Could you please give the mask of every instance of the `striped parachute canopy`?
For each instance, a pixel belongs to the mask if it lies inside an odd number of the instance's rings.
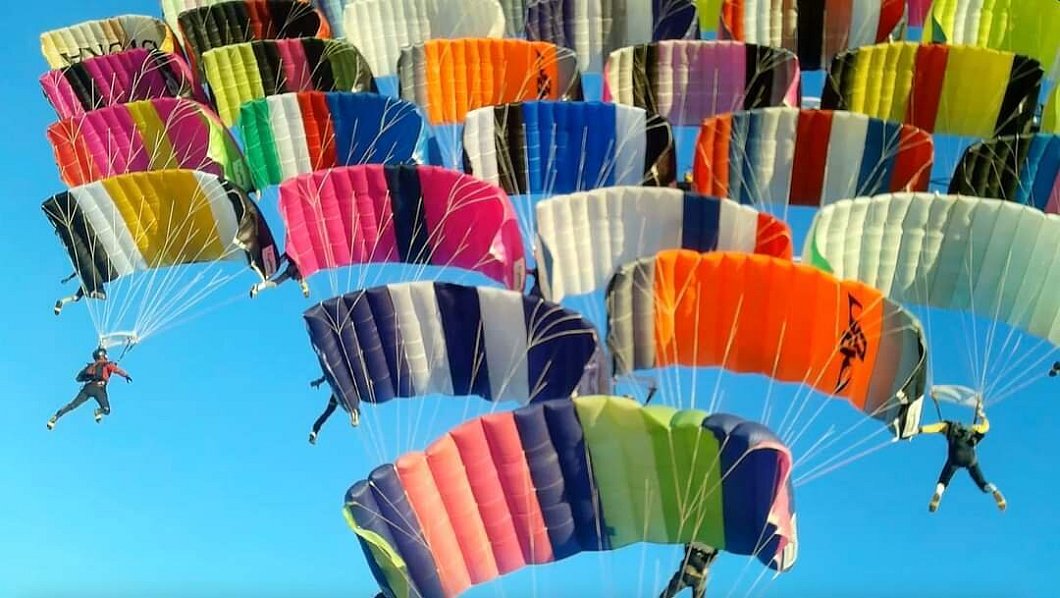
[[[100,109],[54,123],[48,128],[47,135],[52,147],[62,180],[69,186],[79,186],[101,179],[132,172],[177,169],[189,169],[224,177],[243,189],[252,188],[247,164],[236,142],[209,108],[193,101],[173,98],[162,98],[153,100],[133,102]]]
[[[329,25],[322,14],[307,3],[295,0],[236,0],[224,2],[217,2],[185,11],[179,15],[180,29],[188,55],[197,62],[203,53],[211,49],[258,40],[297,38],[329,38],[331,34]]]
[[[677,410],[663,406],[643,406],[628,398],[587,395],[570,400],[551,401],[472,419],[449,432],[422,452],[407,453],[392,464],[381,465],[347,491],[345,501],[346,520],[357,535],[378,584],[392,596],[454,597],[468,588],[529,565],[555,562],[585,551],[615,550],[639,542],[678,544],[698,541],[734,554],[753,555],[771,568],[786,571],[795,564],[797,546],[790,450],[766,427],[731,415]]]
[[[444,283],[418,282],[394,284],[361,290],[327,300],[305,311],[304,317],[312,345],[334,394],[347,409],[359,409],[360,402],[381,403],[394,399],[433,394],[461,396],[474,395],[489,401],[514,401],[522,404],[570,396],[577,391],[599,392],[600,385],[606,385],[606,367],[594,326],[572,310],[515,291]]]
[[[502,38],[505,30],[505,18],[498,0],[358,0],[346,3],[343,15],[343,27],[346,39],[363,53],[376,77],[391,77],[397,74],[399,60],[405,47],[412,46],[434,39],[479,38]]]
[[[732,201],[708,197],[669,188],[610,187],[591,191],[553,197],[537,204],[538,234],[536,251],[541,287],[545,297],[558,302],[568,295],[585,294],[604,289],[616,268],[631,261],[669,248],[684,248],[699,251],[745,251],[790,259],[792,252],[791,230],[783,221]]]
[[[361,164],[393,164],[417,161],[424,150],[426,131],[422,117],[411,102],[369,93],[307,91],[266,97],[243,104],[238,122],[241,136],[256,186],[262,188],[280,183],[295,176],[338,166]]]
[[[500,186],[509,194],[556,194],[616,185],[640,185],[665,186],[674,181],[673,144],[669,126],[665,120],[640,108],[597,102],[528,101],[481,108],[468,113],[464,131],[465,168],[471,173]]]
[[[39,80],[46,98],[61,119],[66,119],[109,106],[144,100],[171,97],[189,98],[202,102],[206,101],[195,85],[192,73],[186,62],[177,55],[155,50],[134,49],[120,53],[86,59],[73,65],[45,73]]]
[[[179,17],[182,13],[199,8],[212,6],[231,2],[231,0],[161,0],[162,9],[165,21],[174,32],[182,35]],[[310,0],[297,0],[304,4],[310,4]],[[335,22],[328,19],[331,24]],[[335,0],[340,2],[345,0]]]
[[[546,41],[576,50],[581,72],[602,73],[604,63],[611,52],[625,46],[671,39],[695,39],[698,33],[696,8],[693,0],[671,0],[648,2],[630,2],[626,0],[588,0],[581,2],[570,2],[566,0],[533,0],[527,3],[525,30],[528,39]]]
[[[772,205],[804,205],[817,206],[853,196],[903,190],[927,191],[933,158],[933,142],[928,133],[910,125],[903,125],[848,112],[791,108],[767,108],[726,114],[705,119],[700,127],[693,167],[693,188],[700,193],[728,198],[762,208]]]
[[[793,0],[723,0],[718,38],[741,41],[782,48],[795,52],[798,56],[801,70],[812,71],[826,69],[833,56],[846,49],[887,41],[903,29],[905,13],[905,0]]]
[[[923,27],[922,36],[924,42],[941,42],[949,44],[962,44],[1006,51],[1036,59],[1054,79],[1060,75],[1060,3],[1055,0],[935,0],[932,4]]]
[[[58,69],[70,66],[91,58],[120,53],[133,49],[156,50],[169,53],[176,49],[173,34],[164,22],[153,17],[138,15],[125,15],[110,18],[83,22],[71,26],[45,32],[40,35],[42,53],[52,69]]]
[[[222,121],[231,127],[238,116],[241,104],[252,100],[283,93],[311,90],[328,91],[376,91],[373,76],[364,58],[356,48],[344,42],[312,38],[263,40],[215,48],[204,53],[203,66]]]
[[[68,252],[85,293],[101,293],[104,284],[133,273],[171,266],[228,260],[246,263],[263,279],[272,274],[278,258],[270,230],[253,202],[242,191],[226,180],[207,173],[190,170],[164,170],[126,174],[76,187],[45,200],[42,208]]]
[[[840,201],[820,210],[816,215],[804,251],[803,260],[839,277],[860,280],[877,288],[897,302],[968,312],[999,321],[1060,346],[1060,287],[1060,216],[1013,202],[973,197],[902,193]]]
[[[879,291],[859,282],[840,280],[809,266],[768,256],[728,252],[702,253],[686,250],[668,250],[620,267],[608,286],[608,344],[618,374],[666,366],[722,367],[731,371],[762,374],[781,381],[803,383],[833,397],[845,399],[856,408],[886,424],[897,438],[917,434],[926,376],[926,350],[921,327],[915,317]]]
[[[949,186],[949,193],[1003,199],[1032,206],[1040,210],[1051,213],[1060,213],[1060,136],[1053,133],[1002,137],[977,143],[967,148],[957,166]]]
[[[438,167],[402,165],[366,165],[341,167],[301,175],[280,185],[279,208],[287,230],[286,254],[303,279],[321,270],[368,263],[396,262],[460,268],[479,272],[513,289],[522,290],[525,278],[525,262],[522,239],[510,200],[500,188],[470,176]]]
[[[1024,132],[1031,126],[1043,71],[1036,60],[1011,53],[967,46],[925,45],[902,42],[862,47],[839,54],[833,61],[822,98],[821,108],[849,110],[888,120],[910,124],[933,133],[986,137]]]

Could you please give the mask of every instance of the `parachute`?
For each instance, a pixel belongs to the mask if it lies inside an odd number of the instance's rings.
[[[289,38],[329,38],[331,34],[329,25],[322,14],[307,3],[294,0],[236,0],[225,2],[217,2],[185,11],[179,15],[180,30],[185,41],[184,46],[190,56],[197,61],[202,54],[211,49],[258,40]]]
[[[606,58],[613,51],[625,46],[662,40],[695,38],[697,33],[696,5],[690,0],[667,0],[663,2],[628,2],[624,0],[590,0],[574,3],[563,0],[537,0],[526,3],[525,31],[528,39],[550,42],[576,51],[581,72],[601,73]]]
[[[617,267],[646,255],[668,248],[685,248],[699,251],[726,250],[753,252],[790,259],[792,252],[791,231],[783,221],[733,202],[667,188],[611,187],[597,190],[553,197],[537,204],[538,232],[536,255],[543,296],[557,302],[570,294],[585,294],[604,288]]]
[[[887,41],[903,31],[906,0],[747,0],[723,0],[718,38],[748,42],[787,49],[798,54],[800,68],[805,71],[814,71],[826,68],[833,56],[844,50]]]
[[[438,167],[401,165],[362,165],[322,170],[291,179],[280,186],[279,209],[287,229],[286,254],[303,279],[321,270],[372,262],[398,262],[455,267],[479,272],[513,289],[522,290],[526,276],[522,239],[510,201],[500,188],[467,175]]]
[[[180,97],[205,102],[205,98],[196,88],[191,70],[183,59],[176,55],[154,50],[136,49],[87,59],[67,67],[47,72],[39,80],[46,98],[61,119],[69,118],[109,106],[137,101],[168,97]]]
[[[1060,215],[1050,214],[1017,203],[973,197],[902,193],[840,201],[820,210],[815,217],[804,252],[803,260],[841,278],[857,279],[878,288],[888,296],[902,303],[968,311],[986,318],[1001,321],[1056,345],[1060,344],[1060,294],[1049,291],[1060,288]]]
[[[977,143],[967,148],[957,166],[949,186],[949,193],[1003,199],[1032,206],[1045,212],[1060,213],[1060,136],[1049,134],[1007,136]]]
[[[504,35],[505,21],[501,6],[496,0],[360,0],[345,3],[343,21],[346,38],[364,54],[373,72],[378,77],[392,77],[397,73],[398,63],[405,47],[417,45],[432,39],[473,38],[499,38]],[[463,46],[454,46],[455,51]]]
[[[356,48],[344,42],[311,38],[262,40],[216,48],[203,53],[203,63],[207,81],[216,100],[219,115],[226,126],[232,126],[243,103],[270,95],[307,90],[334,91],[376,91],[373,76],[364,58]]]
[[[160,98],[155,100],[126,103],[96,110],[54,123],[48,128],[47,135],[51,143],[62,180],[69,186],[79,186],[101,179],[132,172],[186,168],[225,177],[244,190],[252,188],[248,169],[242,153],[234,140],[209,108],[187,99]]]
[[[926,353],[922,331],[916,318],[875,289],[859,282],[838,280],[808,266],[768,256],[728,252],[702,253],[686,250],[668,250],[620,267],[608,285],[608,344],[618,374],[673,365],[722,367],[731,371],[763,374],[779,380],[804,383],[826,394],[845,399],[855,407],[887,425],[896,437],[905,438],[917,434],[926,374]]]
[[[928,132],[983,137],[1024,133],[1031,126],[1043,71],[1036,60],[1011,53],[966,46],[925,45],[903,42],[868,46],[843,52],[833,60],[822,98],[821,108],[848,110],[887,120],[911,124]]]
[[[1046,101],[1043,112],[1041,124],[1041,132],[1046,133],[1053,133],[1060,134],[1060,84],[1056,84]]]
[[[356,410],[361,402],[382,403],[397,398],[431,394],[476,395],[488,401],[515,401],[521,404],[556,398],[566,398],[576,391],[597,392],[606,382],[606,366],[594,326],[575,312],[515,291],[444,283],[416,282],[390,285],[361,290],[324,301],[307,310],[304,315],[310,339],[325,376],[340,403]]]
[[[419,160],[425,149],[426,126],[414,105],[407,101],[366,93],[308,91],[272,96],[243,103],[238,121],[239,129],[256,186],[262,189],[295,176],[333,167],[366,163],[405,163]]]
[[[731,415],[677,410],[661,406],[644,407],[626,397],[588,396],[571,400],[551,401],[473,419],[454,429],[423,451],[406,454],[393,463],[379,466],[345,493],[345,517],[359,540],[377,582],[392,596],[455,596],[470,587],[529,565],[558,561],[584,551],[615,550],[637,542],[676,544],[699,541],[731,553],[753,555],[770,567],[784,572],[794,565],[798,551],[789,449],[766,427]]]
[[[924,42],[941,42],[949,44],[962,44],[1006,51],[1036,59],[1054,79],[1060,75],[1060,4],[1054,0],[935,0],[932,4],[923,27],[922,36]]]
[[[927,191],[933,158],[933,142],[928,133],[910,125],[903,125],[849,112],[790,108],[768,108],[713,116],[703,121],[697,141],[693,169],[693,188],[700,193],[725,197],[762,208],[769,205],[823,205],[843,198],[891,191]]]
[[[83,22],[70,26],[41,33],[41,50],[51,69],[58,69],[70,66],[91,58],[120,53],[133,49],[154,50],[170,53],[176,49],[173,35],[165,23],[155,18],[141,15],[126,15],[110,18]]]

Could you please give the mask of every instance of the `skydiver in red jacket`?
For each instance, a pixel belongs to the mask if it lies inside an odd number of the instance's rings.
[[[123,370],[114,362],[108,361],[106,349],[98,348],[92,354],[93,362],[89,363],[77,374],[76,381],[84,383],[77,395],[71,402],[57,411],[53,417],[48,420],[47,425],[48,430],[53,429],[59,418],[82,405],[90,398],[94,399],[99,406],[94,413],[95,421],[98,423],[111,412],[106,388],[112,373],[125,378],[127,382],[132,382],[131,376]]]

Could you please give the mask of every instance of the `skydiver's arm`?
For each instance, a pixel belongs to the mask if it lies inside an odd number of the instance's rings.
[[[112,372],[128,380],[131,380],[131,376],[116,364],[111,362],[110,367]]]
[[[314,388],[319,388],[326,380],[326,376],[321,376],[321,377],[310,382],[310,386]]]
[[[948,424],[945,422],[940,422],[938,423],[920,427],[920,434],[945,433],[948,429]]]
[[[981,434],[985,434],[989,431],[990,427],[990,423],[984,413],[981,417],[981,422],[974,425],[972,429],[976,433]]]

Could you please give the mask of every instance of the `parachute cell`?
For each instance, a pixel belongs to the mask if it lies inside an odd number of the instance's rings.
[[[753,252],[790,259],[792,252],[791,231],[785,223],[769,215],[733,202],[667,188],[611,187],[593,191],[553,197],[537,204],[538,236],[536,248],[541,287],[546,297],[559,302],[565,295],[589,293],[604,288],[617,267],[663,249],[684,248],[700,251],[725,250]]]
[[[1049,96],[1045,104],[1042,117],[1041,128],[1041,132],[1060,134],[1060,84],[1056,84]]]
[[[280,186],[279,208],[287,229],[286,254],[304,278],[320,270],[370,262],[399,262],[450,266],[477,271],[513,289],[522,289],[525,278],[525,262],[521,235],[510,201],[501,189],[473,177],[439,167],[366,165],[342,167],[315,172],[292,179]]]
[[[347,520],[357,535],[378,583],[394,596],[455,596],[466,589],[528,565],[558,561],[584,551],[614,550],[637,542],[674,544],[699,541],[735,554],[753,555],[770,567],[783,571],[794,566],[797,547],[790,451],[768,428],[730,415],[647,407],[621,397],[591,396],[539,404],[477,418],[459,426],[421,452],[410,453],[377,469],[349,489],[344,502]]]
[[[976,143],[966,149],[950,181],[949,193],[1003,199],[1032,206],[1045,212],[1060,213],[1060,136],[1048,134],[1008,136]]]
[[[425,135],[425,125],[414,105],[407,101],[366,93],[309,91],[268,97],[247,102],[241,108],[239,128],[255,183],[260,188],[279,183],[294,176],[333,167],[369,163],[406,163],[418,158]]]
[[[232,126],[239,113],[239,107],[245,102],[281,93],[312,90],[327,91],[375,91],[373,76],[364,58],[356,48],[344,42],[311,38],[264,40],[215,48],[204,53],[203,60],[207,80],[214,95],[221,119],[228,126]]]
[[[58,69],[72,65],[91,58],[124,52],[132,49],[159,50],[163,52],[173,52],[175,48],[173,34],[165,23],[152,17],[139,15],[125,15],[111,18],[83,22],[75,25],[41,33],[41,50],[51,69]]]
[[[929,133],[912,126],[893,123],[849,112],[789,108],[769,108],[721,115],[703,120],[697,140],[693,171],[694,190],[755,205],[805,205],[816,206],[859,195],[908,190],[927,191],[933,156],[933,143]]]
[[[670,250],[620,267],[608,286],[608,344],[618,374],[672,365],[721,367],[738,372],[760,373],[783,381],[804,383],[828,395],[844,398],[861,411],[887,424],[896,437],[908,437],[917,433],[926,374],[925,346],[919,322],[899,305],[864,283],[838,280],[812,267],[768,256],[722,252],[704,254],[686,250]]]
[[[185,48],[190,56],[197,60],[208,50],[225,46],[260,40],[287,38],[329,38],[331,34],[329,25],[321,13],[307,3],[293,0],[237,0],[215,3],[188,10],[179,15],[180,30],[185,41]]]
[[[245,160],[235,141],[209,108],[189,100],[169,98],[127,103],[96,110],[52,124],[47,131],[62,180],[70,186],[80,186],[96,180],[130,172],[187,168],[225,177],[244,189],[252,188]]]
[[[1036,60],[1011,53],[967,46],[925,45],[903,42],[863,47],[840,54],[833,60],[822,98],[821,108],[849,110],[892,121],[908,123],[930,132],[981,137],[1023,133],[1031,126],[1043,71]]]

